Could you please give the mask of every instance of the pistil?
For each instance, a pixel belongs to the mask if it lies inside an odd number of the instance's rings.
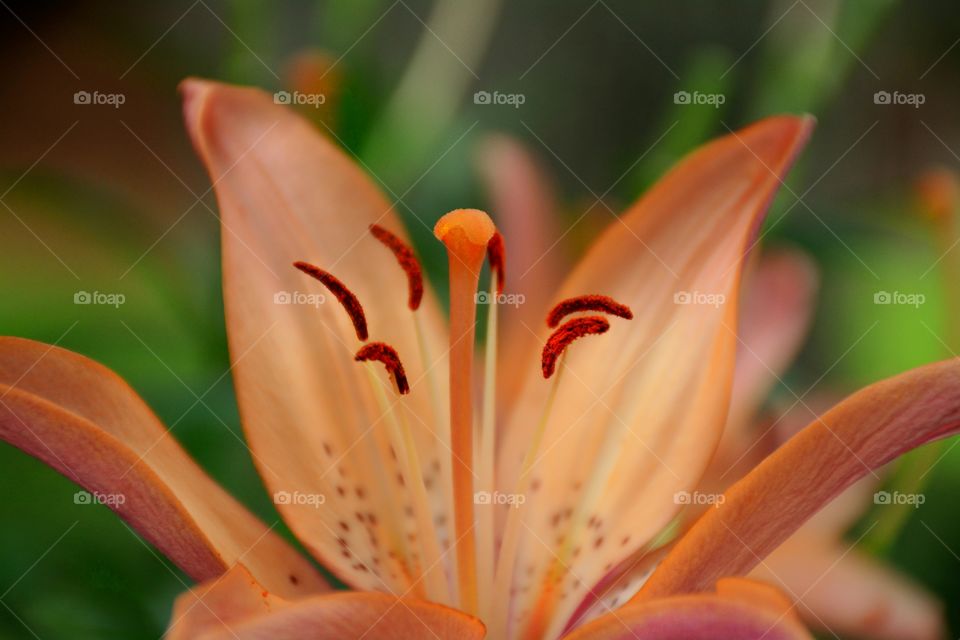
[[[477,586],[474,502],[473,439],[473,399],[472,378],[475,331],[476,295],[479,276],[487,251],[488,245],[497,230],[485,212],[472,209],[459,209],[444,215],[437,223],[434,229],[435,236],[446,245],[449,261],[450,318],[450,351],[449,362],[450,416],[454,501],[454,514],[458,575],[461,608],[470,613],[477,613]]]

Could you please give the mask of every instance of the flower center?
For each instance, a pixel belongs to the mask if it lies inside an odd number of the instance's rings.
[[[385,342],[368,342],[356,352],[354,360],[371,365],[366,369],[386,420],[391,450],[398,455],[406,485],[411,485],[420,535],[410,541],[421,550],[408,549],[402,535],[397,538],[398,550],[413,562],[409,574],[414,581],[424,580],[429,598],[457,605],[491,623],[492,634],[507,633],[510,605],[502,595],[510,592],[517,558],[521,519],[518,509],[509,510],[506,521],[498,529],[492,510],[475,508],[475,491],[494,492],[499,486],[495,478],[497,301],[505,286],[505,242],[486,213],[473,209],[459,209],[442,216],[433,230],[448,252],[450,298],[449,333],[449,435],[443,446],[451,451],[442,473],[447,482],[447,513],[453,513],[453,541],[457,560],[448,567],[452,573],[445,578],[438,536],[430,516],[430,503],[419,458],[408,423],[404,401],[389,402],[372,363],[382,363],[401,397],[411,390],[399,353]],[[526,494],[559,388],[565,353],[570,345],[582,336],[606,334],[611,325],[605,315],[632,320],[631,309],[608,296],[592,294],[564,299],[552,308],[545,321],[552,331],[543,347],[541,365],[544,378],[551,379],[547,402],[525,454],[515,494]],[[484,261],[488,259],[491,271],[482,403],[479,423],[475,425],[474,349],[479,277]],[[371,235],[389,249],[406,275],[409,290],[408,307],[414,312],[421,306],[424,290],[422,270],[412,249],[396,235],[379,225],[370,225]],[[368,330],[363,308],[356,296],[337,277],[311,264],[297,261],[293,266],[322,283],[337,298],[348,315],[361,342],[368,340]],[[419,313],[412,314],[426,374],[430,378],[427,350]],[[544,613],[550,606],[550,594],[542,594],[536,608]],[[436,423],[443,424],[438,402],[434,407]],[[542,622],[535,617],[526,630],[536,630]],[[569,560],[567,548],[560,551],[563,561]],[[434,397],[437,386],[430,380]],[[568,318],[586,312],[593,314]]]

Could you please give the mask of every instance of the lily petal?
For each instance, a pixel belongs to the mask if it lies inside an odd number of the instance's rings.
[[[566,636],[563,640],[628,640],[641,638],[645,640],[713,640],[719,638],[726,640],[808,640],[813,639],[792,614],[789,601],[769,586],[745,580],[718,582],[716,594],[702,594],[678,596],[639,603],[633,603],[612,611]]]
[[[340,592],[289,602],[267,592],[242,565],[238,565],[222,578],[194,589],[178,597],[174,608],[173,621],[166,637],[170,640],[357,640],[364,638],[407,640],[414,638],[435,638],[439,640],[481,640],[486,631],[480,621],[461,612],[428,602],[401,598],[380,593]]]
[[[734,363],[737,299],[741,268],[758,225],[783,176],[813,127],[811,118],[773,117],[706,145],[683,160],[602,235],[563,287],[559,299],[584,294],[607,294],[634,310],[634,320],[613,319],[609,333],[570,349],[543,443],[542,455],[530,474],[541,489],[520,511],[527,529],[521,553],[535,578],[527,578],[527,567],[516,574],[517,589],[537,593],[544,584],[556,599],[568,590],[562,614],[547,616],[561,625],[587,589],[618,563],[648,544],[680,509],[674,493],[693,489],[717,445],[727,413]],[[519,407],[508,429],[502,475],[510,484],[519,474],[519,456],[524,453],[545,406],[550,385],[532,374],[523,394],[531,400]],[[529,608],[541,616],[550,606],[542,602]],[[509,483],[502,491],[516,491]]]
[[[401,512],[412,500],[410,487],[419,477],[404,483],[389,450],[402,451],[384,432],[400,411],[409,420],[431,492],[433,517],[442,521],[447,506],[440,470],[449,458],[444,413],[446,331],[435,297],[429,287],[417,313],[425,348],[420,348],[413,314],[407,306],[407,280],[392,254],[368,232],[374,222],[400,236],[404,234],[390,204],[356,165],[300,117],[258,90],[190,79],[183,86],[187,127],[213,181],[222,218],[224,290],[229,342],[243,426],[265,483],[275,495],[292,496],[277,507],[299,538],[329,568],[356,587],[404,592],[415,584],[409,576],[417,571],[387,560],[418,527]],[[383,410],[365,366],[352,361],[360,344],[351,322],[330,294],[290,265],[301,259],[332,273],[355,293],[366,312],[371,338],[396,348],[410,380],[411,394]],[[327,296],[320,304],[297,304],[297,292]]]
[[[238,563],[220,577],[197,586],[178,596],[174,604],[170,625],[164,640],[189,640],[214,631],[230,630],[231,626],[246,618],[267,614],[284,605],[285,601],[271,594],[260,585],[244,565]]]
[[[705,590],[721,575],[744,575],[832,499],[858,479],[900,455],[927,442],[953,435],[960,429],[960,360],[955,359],[921,367],[861,389],[789,440],[725,493],[724,503],[708,511],[673,548],[635,598],[640,600]]]
[[[907,579],[856,550],[847,549],[839,543],[798,534],[771,554],[752,574],[757,577],[800,595],[799,613],[811,626],[839,635],[876,640],[936,640],[945,636],[942,606],[935,597]]]
[[[195,580],[214,578],[242,558],[262,582],[277,592],[294,598],[329,588],[311,564],[205,474],[169,434],[164,426],[128,385],[110,370],[80,355],[59,348],[24,339],[0,337],[0,438],[46,463],[96,495],[124,496],[105,503]]]
[[[736,363],[730,409],[721,441],[700,485],[702,493],[717,493],[751,469],[779,444],[777,437],[784,429],[787,416],[782,416],[771,425],[768,421],[756,421],[759,409],[773,387],[790,365],[802,345],[811,324],[818,281],[816,267],[807,255],[796,249],[778,249],[761,255],[749,265],[745,274],[738,329]],[[793,411],[806,410],[812,400],[795,404]],[[815,416],[809,416],[796,426],[797,430]],[[692,518],[699,514],[692,510],[688,517]]]

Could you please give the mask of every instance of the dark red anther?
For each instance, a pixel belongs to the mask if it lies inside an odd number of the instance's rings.
[[[554,306],[547,317],[547,325],[551,328],[556,327],[564,317],[573,313],[585,311],[601,312],[626,319],[632,319],[633,315],[630,308],[607,296],[590,294],[566,299]]]
[[[610,324],[605,318],[598,316],[590,316],[570,320],[563,324],[552,333],[542,351],[542,371],[544,378],[549,379],[554,373],[557,361],[566,349],[574,340],[587,335],[597,335],[602,334],[609,330]]]
[[[398,390],[400,394],[407,394],[409,391],[409,386],[402,363],[395,349],[383,342],[373,342],[363,346],[355,355],[355,360],[359,362],[370,361],[377,361],[382,363],[393,377],[397,385]]]
[[[338,279],[328,272],[306,262],[298,261],[293,264],[297,269],[321,282],[338,300],[349,316],[355,328],[358,339],[365,342],[368,337],[368,333],[365,315],[362,307],[356,296]]]
[[[411,248],[395,234],[376,224],[372,224],[369,229],[372,235],[392,251],[401,267],[407,275],[409,291],[408,305],[411,310],[417,310],[420,305],[423,294],[423,281],[421,267]]]
[[[497,294],[502,295],[505,285],[505,246],[503,237],[499,232],[495,232],[488,243],[487,250],[487,256],[491,271],[496,272],[497,286]]]

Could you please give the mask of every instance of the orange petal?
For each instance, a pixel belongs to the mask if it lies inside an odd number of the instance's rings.
[[[230,630],[231,626],[246,618],[268,614],[285,605],[285,601],[271,594],[260,585],[244,565],[238,563],[220,577],[197,586],[178,596],[175,601],[172,616],[165,640],[189,640],[214,631]]]
[[[810,626],[830,633],[873,640],[935,640],[944,636],[942,605],[930,594],[917,585],[859,552],[836,542],[798,535],[776,550],[754,571],[755,575],[798,595],[797,610]]]
[[[539,592],[539,581],[554,579],[542,567],[569,567],[554,595],[573,588],[562,606],[567,612],[606,571],[648,543],[673,518],[679,507],[674,494],[694,487],[717,445],[726,418],[734,364],[738,287],[742,264],[765,210],[813,125],[810,118],[784,116],[771,118],[707,144],[683,160],[602,235],[563,287],[557,299],[586,294],[608,295],[633,309],[634,320],[612,320],[608,334],[570,350],[544,441],[544,454],[531,474],[541,487],[535,500],[528,500],[521,511],[528,528],[521,554],[527,564],[541,563],[529,593]],[[532,361],[524,400],[508,426],[504,451],[521,453],[506,458],[500,476],[510,481],[517,476],[518,460],[543,409],[550,384],[536,378]],[[522,591],[528,579],[521,578],[516,587]]]
[[[461,612],[424,601],[398,598],[384,594],[357,592],[340,592],[288,602],[269,593],[253,579],[245,567],[238,565],[220,579],[194,589],[177,598],[167,640],[344,640],[364,638],[406,640],[417,638],[480,640],[485,634],[483,623]]]
[[[715,588],[718,595],[723,596],[764,607],[776,613],[784,615],[792,615],[793,603],[784,593],[769,583],[747,578],[729,577],[718,580]]]
[[[371,338],[396,348],[410,382],[410,393],[402,402],[431,485],[433,517],[448,520],[440,470],[449,449],[444,415],[446,330],[433,292],[428,288],[416,316],[423,324],[425,351],[418,344],[413,312],[408,307],[407,277],[390,252],[368,232],[373,222],[403,237],[403,230],[390,205],[358,167],[308,123],[261,91],[190,79],[183,86],[187,126],[214,184],[222,220],[224,291],[229,342],[243,425],[264,481],[274,495],[291,496],[278,509],[304,544],[340,577],[361,588],[405,591],[413,585],[406,567],[390,566],[387,553],[407,557],[402,507],[411,503],[410,484],[397,481],[398,467],[389,450],[402,451],[384,432],[392,419],[378,405],[364,365],[352,361],[359,344],[350,320],[323,288],[290,265],[300,259],[332,273],[356,294],[365,310]]]
[[[674,547],[636,597],[644,599],[704,590],[722,575],[744,575],[785,540],[823,506],[864,475],[917,446],[956,433],[960,426],[960,360],[950,360],[921,367],[862,389],[806,427],[726,492],[724,503],[706,513]]]
[[[718,582],[716,594],[683,595],[631,604],[616,609],[567,635],[563,640],[630,640],[640,638],[644,640],[754,640],[761,638],[768,640],[812,640],[812,636],[802,626],[791,612],[789,601],[772,587],[752,581],[733,579]]]
[[[299,601],[272,614],[248,620],[225,632],[204,636],[204,640],[356,640],[372,638],[379,640],[437,639],[442,640],[481,640],[485,634],[484,625],[478,620],[459,611],[425,601],[404,599],[385,594],[368,592],[339,592]]]
[[[790,365],[805,339],[812,320],[818,279],[815,266],[807,255],[795,249],[781,249],[763,254],[749,265],[745,274],[739,319],[736,363],[730,408],[722,439],[701,484],[701,491],[712,493],[727,486],[751,469],[777,446],[776,437],[782,426],[782,418],[772,425],[766,422],[757,423],[756,414],[770,391]],[[801,408],[806,409],[809,399]]]
[[[325,590],[326,584],[309,563],[207,476],[168,433],[165,427],[124,381],[101,365],[63,349],[23,339],[0,337],[0,438],[48,464],[96,496],[106,496],[105,503],[195,580],[213,579],[241,558],[264,584],[279,593],[294,597]]]

